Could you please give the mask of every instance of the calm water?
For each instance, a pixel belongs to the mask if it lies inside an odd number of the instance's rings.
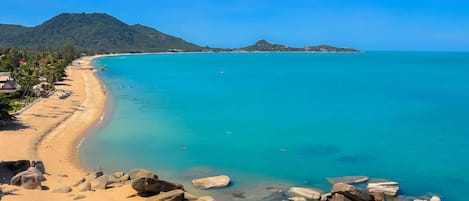
[[[437,192],[445,200],[462,200],[459,196],[469,188],[469,53],[371,52],[360,54],[253,53],[247,54],[188,54],[123,56],[103,58],[95,61],[96,65],[107,65],[107,71],[100,73],[113,96],[113,113],[103,128],[87,138],[82,146],[82,159],[89,168],[101,167],[108,171],[125,170],[142,167],[155,171],[163,178],[182,182],[189,190],[191,178],[223,173],[231,177],[234,185],[226,190],[192,191],[197,194],[210,194],[221,200],[235,200],[230,193],[244,192],[247,200],[257,200],[266,195],[266,186],[285,187],[298,185],[330,190],[325,177],[356,175],[367,175],[374,178],[385,178],[400,182],[402,194],[419,196]]]

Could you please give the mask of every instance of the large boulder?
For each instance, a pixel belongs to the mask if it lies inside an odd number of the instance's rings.
[[[298,197],[302,197],[311,200],[319,200],[321,197],[321,192],[318,190],[310,188],[296,187],[291,187],[288,192],[293,195]]]
[[[40,171],[34,167],[30,167],[25,171],[21,172],[16,175],[11,179],[10,184],[20,186],[27,189],[41,189],[41,182],[46,180],[46,179]]]
[[[334,184],[332,189],[331,192],[334,195],[332,196],[334,199],[335,194],[340,194],[347,198],[347,199],[365,201],[372,201],[373,199],[370,195],[351,185],[346,184],[342,183],[336,183],[338,184]],[[335,199],[342,199],[342,197],[340,196],[336,196],[337,198]]]
[[[85,181],[89,181],[90,182],[99,177],[104,175],[103,171],[102,171],[98,170],[100,171],[95,171],[91,173],[90,173],[85,177]]]
[[[399,184],[396,182],[378,182],[376,183],[368,183],[367,190],[368,188],[368,192],[373,194],[376,193],[383,193],[390,196],[396,196],[399,189]]]
[[[161,192],[166,192],[179,189],[183,189],[183,186],[179,184],[161,180],[156,179],[152,178],[139,178],[134,180],[133,180],[131,185],[133,189],[137,191],[138,195],[145,197],[155,195]]]
[[[99,176],[101,177],[96,178],[90,182],[91,186],[92,189],[95,190],[99,189],[104,191],[109,183],[109,177],[105,175]]]
[[[154,173],[148,170],[142,169],[135,169],[129,172],[129,176],[131,180],[142,178],[147,178],[158,179],[158,176]]]
[[[176,189],[176,190],[169,191],[167,192],[163,192],[159,194],[148,199],[146,200],[149,201],[183,201],[184,199],[184,191],[180,189]]]
[[[192,180],[192,183],[195,188],[200,189],[204,189],[217,188],[224,187],[228,186],[230,182],[230,178],[228,176],[224,175],[222,175],[218,176],[208,177],[196,179]]]

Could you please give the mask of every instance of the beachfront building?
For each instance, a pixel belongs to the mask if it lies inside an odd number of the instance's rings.
[[[11,78],[11,74],[8,72],[0,72],[0,93],[5,94],[9,94],[17,91],[20,89],[20,85],[19,85]]]

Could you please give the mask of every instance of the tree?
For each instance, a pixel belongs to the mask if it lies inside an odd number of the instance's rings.
[[[74,46],[75,45],[73,45],[70,44],[63,47],[61,53],[62,51],[62,57],[64,61],[64,65],[66,66],[71,63],[73,63],[72,62],[75,58],[76,60],[77,52]]]
[[[5,95],[4,94],[0,94],[0,120],[13,120],[14,118],[15,117],[9,114],[9,109],[10,111],[12,107],[10,106],[9,101]]]

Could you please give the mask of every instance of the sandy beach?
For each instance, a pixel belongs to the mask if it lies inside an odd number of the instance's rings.
[[[106,95],[99,80],[95,75],[90,62],[97,57],[83,57],[67,68],[67,78],[61,83],[56,86],[57,90],[53,95],[47,98],[43,98],[29,109],[17,116],[19,124],[0,130],[0,160],[4,161],[21,160],[42,160],[45,165],[47,181],[43,182],[44,190],[25,190],[20,187],[3,184],[0,187],[4,195],[0,199],[5,201],[14,200],[35,201],[58,200],[72,200],[73,195],[78,194],[87,196],[83,200],[122,200],[136,192],[131,189],[130,185],[125,185],[121,187],[116,187],[109,190],[63,194],[51,193],[54,189],[65,186],[69,186],[86,174],[87,170],[81,166],[78,154],[78,145],[86,134],[88,129],[95,127],[99,123],[105,108]],[[65,99],[60,99],[58,94],[64,91],[72,91],[72,95]]]

